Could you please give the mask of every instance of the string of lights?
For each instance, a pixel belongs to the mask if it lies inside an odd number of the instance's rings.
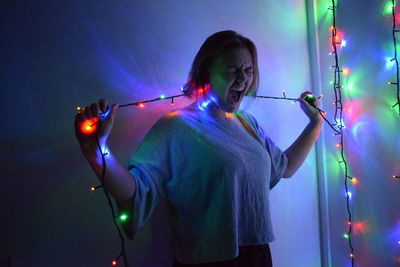
[[[350,176],[348,170],[348,164],[345,158],[344,151],[344,141],[343,130],[344,126],[343,119],[343,105],[342,94],[341,75],[345,69],[339,68],[338,45],[342,47],[342,42],[345,40],[341,40],[337,33],[336,22],[336,7],[335,0],[332,0],[329,8],[332,12],[331,42],[333,50],[329,55],[334,55],[335,61],[335,65],[330,67],[334,70],[334,80],[333,85],[335,97],[335,107],[334,124],[338,130],[334,134],[340,136],[340,143],[335,145],[341,149],[341,160],[337,163],[343,164],[345,173],[344,184],[346,195],[346,202],[348,217],[347,226],[348,224],[348,232],[344,236],[348,241],[350,251],[349,255],[351,259],[351,266],[354,266],[355,257],[354,254],[354,249],[352,245],[352,214],[350,210],[350,199],[352,195],[349,191],[348,184],[348,179],[351,179],[354,183],[356,179]]]
[[[126,256],[125,249],[125,240],[118,224],[118,218],[120,223],[123,223],[130,219],[127,212],[122,212],[117,216],[109,194],[103,185],[105,181],[106,167],[106,160],[105,158],[108,154],[108,152],[103,150],[100,145],[97,135],[97,124],[100,120],[105,118],[110,112],[110,107],[108,110],[100,115],[99,118],[89,119],[82,124],[81,129],[82,132],[89,134],[95,133],[96,141],[98,149],[100,152],[102,160],[102,171],[100,180],[102,184],[95,186],[90,187],[92,192],[102,187],[110,207],[113,219],[114,224],[117,229],[121,242],[121,251],[119,255],[112,261],[112,266],[116,266],[119,262],[119,260],[122,256],[125,267],[130,267]],[[154,99],[142,101],[119,105],[119,108],[131,106],[137,106],[141,108],[145,108],[144,104],[147,103],[170,99],[171,99],[171,105],[175,104],[174,103],[174,99],[179,97],[186,96],[183,94],[179,94],[181,95],[176,95],[167,97],[164,95]],[[313,100],[314,96],[308,95],[304,98],[307,102],[317,109],[320,114],[328,124],[334,131],[338,133],[338,132],[334,127],[325,117],[326,112],[320,109],[314,104]],[[283,91],[283,97],[265,96],[256,96],[257,98],[272,99],[277,99],[286,100],[294,102],[299,100],[295,98],[290,98],[286,97],[285,91]],[[79,106],[75,109],[79,112],[83,110]],[[318,99],[322,97],[323,96],[319,96]]]
[[[121,251],[119,255],[113,260],[112,261],[112,266],[117,266],[118,262],[121,257],[123,258],[124,265],[125,267],[129,267],[129,263],[126,255],[125,248],[125,240],[117,221],[118,217],[116,215],[115,209],[113,205],[110,197],[109,194],[103,185],[105,181],[106,167],[106,162],[105,158],[108,154],[108,152],[103,150],[100,145],[97,133],[97,130],[95,133],[97,147],[101,154],[102,162],[102,168],[101,179],[100,177],[101,184],[100,186],[92,187],[92,190],[102,187],[111,211],[113,219],[113,222],[117,230],[121,243]],[[121,223],[125,221],[123,218],[127,215],[121,214],[119,218]]]
[[[389,61],[395,61],[396,65],[396,82],[388,82],[389,85],[396,85],[397,93],[397,101],[393,106],[392,104],[392,109],[394,109],[397,105],[399,114],[400,116],[400,87],[399,68],[399,64],[397,56],[397,44],[396,33],[400,31],[400,29],[396,29],[396,16],[395,11],[396,9],[395,0],[391,0],[392,3],[391,8],[392,20],[393,24],[392,29],[392,33],[394,52],[394,57]],[[396,175],[391,176],[394,178],[400,179],[400,176]]]
[[[352,214],[350,210],[350,202],[352,195],[347,184],[349,180],[355,183],[357,179],[349,175],[348,164],[345,158],[344,139],[343,130],[345,127],[343,121],[343,112],[344,108],[342,96],[342,74],[345,75],[347,69],[341,68],[339,64],[338,47],[344,47],[346,41],[341,39],[336,28],[336,5],[335,0],[331,0],[332,4],[328,9],[332,11],[333,17],[333,21],[331,29],[331,44],[333,49],[330,53],[334,58],[335,64],[329,68],[334,69],[334,77],[333,86],[335,97],[334,105],[335,103],[334,123],[331,123],[326,119],[324,111],[315,106],[322,117],[334,132],[333,136],[338,136],[341,142],[336,145],[340,150],[341,160],[337,163],[343,164],[345,176],[344,183],[346,194],[346,201],[348,216],[348,231],[344,236],[348,241],[350,249],[350,255],[352,267],[355,263],[354,249],[352,243]],[[124,261],[125,266],[129,266],[125,252],[125,241],[118,224],[118,217],[120,223],[127,220],[127,214],[122,213],[117,217],[115,211],[108,193],[103,186],[106,169],[106,160],[107,152],[102,150],[98,143],[98,148],[101,153],[103,166],[101,183],[100,185],[91,187],[92,192],[102,187],[111,208],[114,223],[118,229],[118,233],[121,239],[121,253],[112,261],[112,265],[116,266],[121,257]],[[389,60],[396,63],[396,76],[395,81],[388,82],[388,85],[395,85],[397,92],[397,102],[391,106],[393,109],[397,107],[400,116],[400,80],[399,76],[400,72],[399,64],[397,54],[397,43],[396,34],[400,29],[396,29],[395,1],[391,0],[392,4],[393,28],[392,32],[394,49],[394,57]],[[180,94],[167,97],[163,95],[154,99],[119,105],[119,108],[132,106],[136,106],[140,108],[144,108],[146,103],[154,102],[162,100],[171,100],[171,105],[174,105],[174,100],[186,94]],[[265,96],[255,96],[258,98],[287,100],[295,102],[298,100],[294,98],[287,98],[285,92],[283,92],[283,97]],[[92,128],[98,121],[91,121],[86,127]],[[391,178],[400,179],[400,175],[393,175]],[[81,110],[78,106],[77,110]]]
[[[393,108],[398,107],[398,111],[400,116],[400,89],[399,68],[399,64],[397,56],[397,44],[396,33],[400,31],[399,29],[396,29],[396,24],[395,5],[395,0],[392,0],[392,6],[391,4],[392,14],[392,19],[393,23],[392,32],[393,41],[394,49],[394,57],[389,61],[395,61],[396,65],[396,82],[388,82],[389,85],[396,85],[397,97],[397,102],[391,107]]]

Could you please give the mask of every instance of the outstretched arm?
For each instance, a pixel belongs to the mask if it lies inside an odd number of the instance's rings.
[[[283,178],[290,178],[298,169],[302,164],[319,136],[322,125],[323,120],[317,109],[304,100],[305,96],[312,93],[307,91],[301,94],[301,96],[298,100],[303,111],[309,117],[310,121],[300,135],[288,149],[284,152],[288,159],[288,164],[285,173],[283,174]],[[317,101],[314,96],[313,105],[317,106]]]
[[[116,159],[112,153],[107,148],[107,140],[113,125],[114,116],[118,105],[112,105],[110,108],[110,114],[104,119],[99,120],[100,112],[105,113],[107,109],[107,100],[101,99],[98,104],[94,103],[90,106],[85,107],[82,111],[77,114],[75,118],[75,133],[80,145],[82,153],[90,165],[102,184],[106,189],[114,198],[120,207],[124,207],[128,209],[132,206],[131,201],[135,191],[135,186],[133,177]],[[103,165],[101,153],[98,147],[99,145],[104,150],[108,150],[105,157],[106,165],[106,171],[104,177],[102,177]]]

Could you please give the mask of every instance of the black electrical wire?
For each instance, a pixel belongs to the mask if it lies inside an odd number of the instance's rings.
[[[391,107],[394,108],[397,106],[398,106],[399,116],[400,114],[400,86],[399,81],[400,83],[399,76],[399,64],[397,56],[397,45],[396,32],[399,32],[400,30],[397,30],[396,27],[395,5],[395,0],[392,0],[392,20],[393,22],[392,33],[394,48],[394,59],[393,57],[391,61],[393,61],[394,60],[396,64],[396,82],[394,83],[388,83],[390,84],[394,84],[396,85],[397,93],[397,103],[396,103]]]
[[[338,132],[340,136],[341,158],[343,159],[338,163],[343,163],[345,172],[344,184],[346,193],[346,204],[348,216],[348,230],[347,237],[350,250],[351,266],[354,267],[354,249],[352,245],[352,240],[351,236],[352,230],[352,214],[350,208],[350,197],[348,189],[348,179],[352,177],[348,173],[348,164],[345,158],[344,152],[343,119],[343,104],[342,100],[341,83],[341,73],[343,72],[339,67],[339,62],[337,50],[337,45],[342,43],[337,41],[336,15],[336,7],[335,0],[332,0],[332,5],[329,9],[332,11],[333,17],[333,21],[331,31],[331,43],[334,49],[333,53],[335,58],[334,73],[334,82],[335,104],[335,113],[334,120],[338,129],[337,133]]]
[[[101,185],[92,188],[92,190],[102,187],[111,210],[112,215],[114,224],[117,229],[121,242],[121,251],[119,255],[115,260],[118,261],[121,256],[122,256],[124,263],[125,267],[129,267],[129,265],[126,254],[125,249],[125,240],[119,226],[117,221],[117,217],[115,214],[115,210],[108,192],[107,191],[104,186],[105,181],[106,167],[106,163],[105,156],[109,153],[103,152],[99,142],[97,131],[95,133],[97,147],[101,155],[102,159],[102,171],[100,181],[101,181]],[[167,97],[161,97],[150,100],[143,101],[130,103],[121,105],[119,105],[119,108],[131,106],[140,106],[140,104],[158,101],[162,100],[171,99],[173,104],[174,98],[185,96],[184,93],[180,95],[176,95]],[[322,117],[335,132],[339,133],[329,121],[324,116],[325,112],[313,104],[313,102],[308,102],[315,108],[316,108]],[[287,100],[296,102],[299,99],[291,98],[287,98],[284,92],[284,97],[262,96],[255,96],[259,98]],[[109,109],[99,116],[104,118],[108,115]],[[98,123],[102,119],[99,119],[94,123],[90,126],[92,127]],[[77,110],[80,110],[79,106]]]
[[[121,246],[121,251],[119,255],[114,260],[118,262],[119,258],[122,256],[124,263],[124,267],[129,267],[129,263],[126,255],[125,246],[125,240],[117,221],[117,217],[115,213],[115,210],[108,192],[107,191],[104,186],[105,181],[106,167],[106,162],[105,157],[108,153],[107,152],[103,152],[99,142],[97,131],[95,132],[96,142],[97,146],[100,153],[101,153],[102,163],[102,171],[100,180],[101,182],[101,186],[106,197],[108,203],[110,207],[113,219],[113,222],[118,232],[119,238],[120,236]]]

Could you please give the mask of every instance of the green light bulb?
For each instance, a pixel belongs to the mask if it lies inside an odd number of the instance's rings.
[[[121,213],[119,217],[119,218],[121,222],[125,222],[128,218],[128,215],[125,213]]]
[[[160,94],[160,99],[165,99],[165,95],[163,93],[161,96]]]
[[[392,14],[392,10],[394,9],[393,3],[392,5],[391,1],[387,1],[383,6],[383,10],[382,11],[383,15],[387,15]]]

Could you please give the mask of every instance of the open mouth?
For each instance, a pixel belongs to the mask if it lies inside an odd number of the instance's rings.
[[[229,94],[233,101],[238,102],[244,93],[246,91],[243,89],[235,89],[237,88],[229,90]]]

